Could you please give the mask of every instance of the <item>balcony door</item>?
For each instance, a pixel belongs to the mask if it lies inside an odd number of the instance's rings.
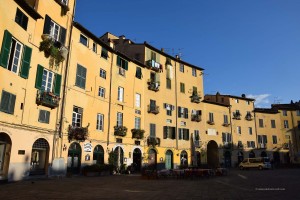
[[[8,179],[8,175],[9,163],[10,159],[11,147],[12,143],[10,138],[7,134],[3,133],[0,133],[0,182],[3,181],[7,181]]]
[[[78,174],[80,172],[81,160],[81,152],[82,152],[80,144],[79,144],[75,142],[71,144],[68,151],[67,169],[67,172],[75,174]]]
[[[166,153],[165,164],[165,168],[168,169],[173,169],[173,152],[170,150],[169,149]]]

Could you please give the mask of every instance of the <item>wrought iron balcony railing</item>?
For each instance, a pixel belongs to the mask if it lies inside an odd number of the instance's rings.
[[[127,127],[123,126],[114,126],[114,135],[117,136],[122,136],[122,137],[126,136],[127,132]]]
[[[132,134],[132,138],[141,139],[145,138],[144,137],[144,135],[145,131],[141,129],[131,129]]]
[[[160,143],[160,138],[156,137],[148,137],[147,140],[147,145],[149,146],[153,145],[151,146],[157,146],[158,145],[159,147]]]
[[[158,114],[159,112],[159,106],[154,106],[156,105],[152,106],[154,105],[148,105],[148,113]]]
[[[38,105],[42,105],[48,107],[52,109],[58,107],[59,105],[60,97],[59,97],[55,95],[51,92],[41,91],[42,90],[37,90],[36,102]]]
[[[192,114],[191,117],[191,121],[200,122],[201,120],[201,115]]]
[[[85,141],[87,139],[88,135],[88,126],[86,127],[76,127],[69,125],[68,132],[68,137],[69,141],[74,140],[81,141]]]

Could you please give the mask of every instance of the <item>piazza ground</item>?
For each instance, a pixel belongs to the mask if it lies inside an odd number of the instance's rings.
[[[8,183],[0,186],[1,199],[101,199],[173,199],[271,199],[300,199],[299,184],[300,186],[300,169],[253,170],[246,170],[242,171],[234,169],[229,171],[229,175],[189,180],[191,179],[164,179],[152,180],[144,179],[139,175],[119,175],[96,177],[74,176],[70,178],[54,178],[30,180]]]

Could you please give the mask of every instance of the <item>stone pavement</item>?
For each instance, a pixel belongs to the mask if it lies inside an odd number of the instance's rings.
[[[119,199],[166,199],[170,200],[177,199],[201,199],[205,200],[224,199],[228,200],[237,199],[289,199],[300,199],[300,169],[279,169],[277,170],[248,170],[244,171],[234,170],[230,170],[229,175],[207,178],[196,179],[192,180],[188,179],[166,179],[152,180],[144,179],[139,175],[119,175],[95,177],[74,176],[70,178],[53,178],[33,180],[28,180],[0,185],[0,200],[5,199],[36,199],[40,200],[47,199]]]

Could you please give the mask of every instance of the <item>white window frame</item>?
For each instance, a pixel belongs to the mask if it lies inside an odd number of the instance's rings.
[[[194,68],[192,68],[192,76],[197,77],[197,70]]]
[[[79,107],[75,106],[73,108],[72,122],[72,126],[75,127],[81,127],[82,125],[82,119],[83,109]],[[75,112],[74,109],[77,108],[79,110],[81,110],[81,114],[80,112]],[[78,124],[79,122],[80,126],[75,125]]]
[[[98,96],[104,98],[105,98],[105,88],[104,88],[100,86],[98,92]]]
[[[11,45],[10,53],[8,61],[11,61],[10,60],[12,55],[13,58],[11,63],[8,62],[8,66],[7,69],[17,74],[19,73],[19,71],[21,63],[23,51],[23,44],[18,41],[14,38],[13,37],[10,45]],[[15,43],[14,49],[12,49],[12,43]],[[20,47],[19,48],[19,49],[16,48]]]
[[[43,72],[42,83],[41,87],[43,91],[50,92],[52,92],[53,84],[54,77],[54,73],[46,69],[44,69]]]
[[[60,36],[60,32],[61,26],[56,23],[52,20],[51,19],[50,26],[50,36],[56,41],[58,41]]]
[[[118,101],[123,102],[124,100],[124,88],[119,86],[118,89]]]
[[[100,77],[106,79],[106,70],[105,70],[101,68],[100,69]]]
[[[97,114],[97,119],[96,130],[101,131],[105,130],[104,129],[104,115],[100,113]]]
[[[135,106],[138,108],[142,107],[141,106],[141,94],[137,93],[135,95]]]
[[[93,42],[93,44],[92,48],[93,52],[97,53],[97,43]]]

